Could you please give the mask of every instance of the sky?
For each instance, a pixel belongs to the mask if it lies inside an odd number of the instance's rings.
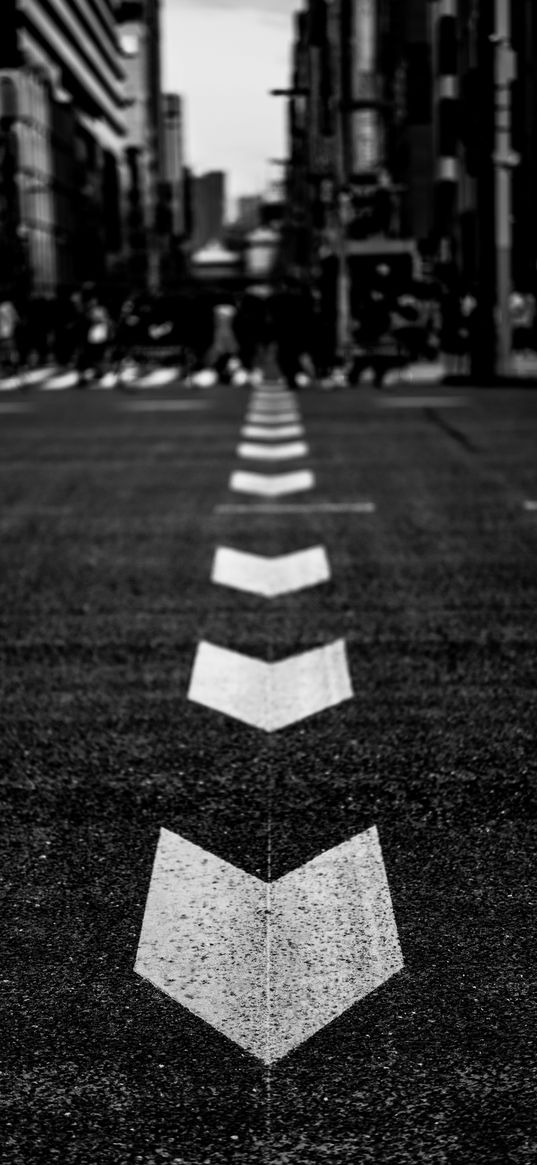
[[[163,78],[165,90],[182,94],[185,101],[185,143],[187,163],[198,173],[211,169],[225,170],[228,175],[228,194],[232,208],[237,196],[265,190],[271,178],[279,177],[278,168],[269,164],[269,158],[283,158],[286,152],[285,101],[268,95],[268,89],[288,86],[290,78],[290,52],[292,40],[292,12],[301,6],[298,0],[162,0]]]

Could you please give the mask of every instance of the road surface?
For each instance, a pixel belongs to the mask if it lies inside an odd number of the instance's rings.
[[[368,1165],[533,1163],[537,1154],[534,1077],[536,1033],[536,822],[537,392],[526,390],[463,390],[424,385],[287,395],[281,386],[188,392],[173,383],[130,393],[33,390],[0,395],[0,546],[2,870],[2,1160],[13,1165]]]

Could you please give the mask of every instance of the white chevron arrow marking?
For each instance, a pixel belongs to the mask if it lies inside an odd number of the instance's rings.
[[[284,556],[271,558],[240,552],[230,548],[220,547],[216,553],[213,565],[212,576],[213,583],[269,598],[281,596],[324,583],[330,579],[330,569],[326,552],[323,547],[316,547]]]
[[[344,639],[324,647],[317,648],[275,663],[269,663],[202,641],[198,647],[192,673],[188,695],[189,700],[267,732],[278,731],[352,698],[353,694]]]
[[[253,404],[251,406],[251,410],[269,419],[278,414],[291,412],[298,415],[299,411],[297,407],[291,402],[286,404],[284,403],[271,406],[267,405]]]
[[[166,829],[160,832],[135,965],[136,973],[267,1065],[281,1059],[400,971],[404,965],[377,828],[372,828],[270,884],[246,873]]]
[[[295,398],[291,396],[286,396],[283,394],[276,396],[253,396],[250,402],[250,407],[263,411],[268,411],[276,409],[296,409],[297,405]]]
[[[259,425],[274,425],[276,426],[294,424],[300,423],[300,416],[297,410],[271,414],[260,413],[254,410],[250,410],[246,416],[246,422],[250,424]]]
[[[297,441],[272,446],[246,442],[241,443],[238,447],[237,451],[237,455],[244,459],[279,461],[284,460],[290,460],[304,457],[308,455],[309,451],[308,445],[304,442]]]
[[[313,489],[315,485],[315,476],[310,470],[301,470],[294,472],[270,476],[260,474],[238,471],[232,474],[229,488],[234,491],[270,497],[276,497]]]
[[[304,427],[300,424],[272,427],[267,427],[264,425],[245,425],[241,431],[241,435],[246,439],[275,441],[284,440],[302,437],[304,434]]]
[[[271,405],[296,403],[296,399],[291,392],[256,392],[250,399],[253,404],[265,405],[266,404]]]

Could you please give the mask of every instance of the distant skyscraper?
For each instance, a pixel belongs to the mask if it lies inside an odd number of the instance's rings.
[[[225,190],[226,176],[223,172],[213,171],[197,177],[193,179],[193,215],[194,223],[193,246],[196,251],[211,241],[220,239],[223,231],[225,216]]]
[[[100,278],[106,273],[107,257],[118,252],[121,244],[119,209],[119,167],[124,141],[123,73],[116,35],[113,0],[85,0],[84,6],[70,4],[66,19],[60,4],[44,4],[35,0],[2,0],[0,55],[0,125],[2,165],[0,176],[0,266],[3,281],[26,291],[44,292],[85,279]]]
[[[237,224],[244,230],[251,231],[260,225],[262,204],[263,200],[261,195],[246,195],[238,198],[237,205]]]
[[[175,94],[164,94],[162,100],[163,167],[162,177],[163,181],[163,193],[168,209],[170,233],[177,238],[185,233],[184,183],[184,153],[183,112],[181,98]]]
[[[158,278],[155,267],[157,261],[155,237],[163,156],[162,145],[160,44],[160,0],[118,0],[116,15],[126,77],[127,129],[126,155],[127,159],[126,200],[127,239],[133,273],[142,282],[147,278],[154,283]]]

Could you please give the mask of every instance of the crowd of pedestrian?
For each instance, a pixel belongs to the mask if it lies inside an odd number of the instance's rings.
[[[314,381],[327,387],[358,383],[368,370],[379,386],[389,369],[442,356],[450,371],[465,371],[479,317],[479,304],[472,292],[459,292],[421,282],[395,289],[389,267],[380,263],[352,307],[348,350],[342,355],[336,344],[335,309],[297,279],[287,278],[276,287],[253,287],[220,301],[210,290],[197,290],[171,299],[131,293],[112,305],[93,285],[59,295],[56,299],[33,297],[23,304],[0,294],[0,368],[2,375],[53,362],[73,371],[78,385],[107,377],[111,385],[128,378],[128,369],[148,362],[155,347],[171,345],[186,382],[203,387],[218,382],[238,384],[256,383],[268,366],[295,389]],[[512,293],[511,306],[514,348],[519,351],[537,348],[536,305],[534,296]]]

